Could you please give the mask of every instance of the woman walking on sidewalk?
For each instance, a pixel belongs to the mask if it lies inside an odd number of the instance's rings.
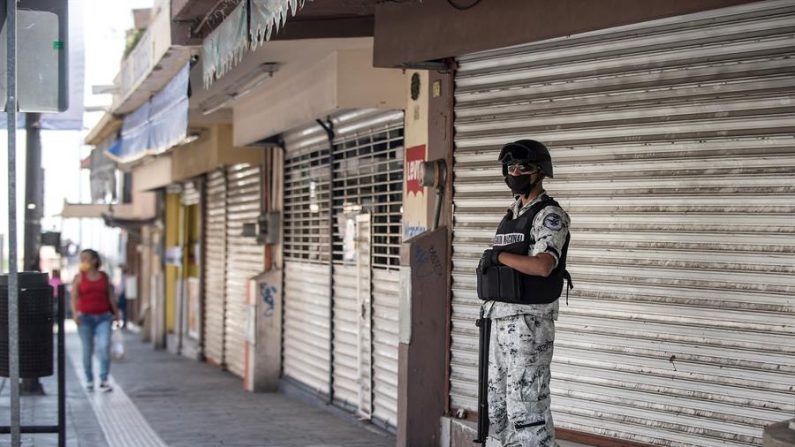
[[[94,377],[92,363],[95,339],[100,365],[100,378],[99,391],[112,391],[108,381],[110,362],[110,342],[112,329],[111,325],[113,320],[118,318],[119,314],[118,309],[113,297],[113,289],[107,274],[100,270],[101,262],[98,252],[87,248],[80,253],[80,273],[75,276],[72,285],[72,308],[74,319],[78,326],[83,350],[83,364],[86,377],[88,391],[94,391]]]

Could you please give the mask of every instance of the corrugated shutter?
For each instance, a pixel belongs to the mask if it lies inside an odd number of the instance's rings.
[[[330,326],[329,285],[328,266],[301,262],[286,261],[285,298],[284,356],[283,365],[285,376],[298,381],[320,394],[328,395],[329,385],[330,345],[329,338]]]
[[[335,399],[349,403],[348,399],[356,398],[359,413],[393,430],[397,421],[397,369],[398,341],[397,330],[399,291],[398,267],[401,238],[401,220],[403,161],[403,112],[369,109],[343,113],[333,118],[335,129],[334,183],[335,247],[334,347]],[[338,217],[347,213],[363,213],[370,216],[366,233],[370,235],[369,248],[362,253],[370,253],[371,259],[359,266],[373,271],[357,273],[357,262],[343,261],[343,238]],[[356,279],[369,282],[359,286],[357,297]],[[362,322],[362,313],[368,321]],[[349,355],[358,352],[358,356]]]
[[[182,184],[181,203],[184,206],[199,205],[201,201],[201,193],[199,188],[197,188],[197,182],[193,181],[187,181]]]
[[[254,237],[243,236],[243,223],[256,223],[261,211],[261,188],[260,167],[246,164],[239,164],[227,168],[227,229],[226,316],[225,324],[224,353],[227,368],[235,374],[242,377],[244,373],[244,346],[247,315],[246,296],[249,279],[264,271],[264,246],[259,244]]]
[[[400,282],[398,270],[373,268],[373,275],[373,380],[373,416],[379,421],[386,424],[389,429],[394,430],[397,424],[398,368],[398,327]]]
[[[207,359],[220,366],[224,363],[223,350],[225,312],[226,262],[226,177],[223,170],[218,170],[207,174],[207,181],[206,188],[207,195],[205,221],[205,260],[203,258],[205,289],[203,336],[204,354]]]
[[[556,175],[547,188],[571,214],[573,234],[569,262],[576,286],[568,307],[562,303],[553,363],[552,404],[557,427],[662,446],[761,446],[763,425],[792,417],[795,410],[795,183],[795,77],[795,4],[772,0],[461,57],[456,80],[456,145],[454,175],[453,307],[451,361],[451,406],[475,411],[477,362],[475,264],[510,201],[495,161],[499,145],[518,138],[533,137],[550,145]]]
[[[313,124],[283,135],[287,152],[285,157],[284,230],[285,296],[283,371],[285,376],[301,383],[319,394],[328,395],[331,358],[330,349],[330,333],[331,315],[329,289],[329,218],[328,193],[329,189],[328,144],[326,134],[320,126]]]
[[[369,274],[367,284],[357,284],[361,279],[355,265],[340,265],[334,269],[334,395],[336,402],[357,411],[361,400],[362,385],[366,386],[368,397],[370,388],[369,383],[361,384],[360,379],[360,350],[359,321],[363,313],[368,314],[367,309],[360,308],[358,292],[360,288],[366,288],[369,293]],[[371,406],[368,402],[368,413]]]

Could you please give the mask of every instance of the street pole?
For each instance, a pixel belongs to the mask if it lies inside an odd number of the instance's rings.
[[[16,120],[17,116],[16,79],[16,19],[17,7],[16,0],[6,0],[7,67],[7,98],[8,156],[8,205],[9,265],[8,288],[9,374],[11,405],[11,447],[20,447],[21,442],[20,433],[19,361],[18,294],[17,237],[16,180]]]
[[[26,178],[25,201],[26,206],[25,214],[24,251],[24,270],[37,272],[40,268],[39,263],[39,252],[41,232],[41,220],[43,213],[43,205],[42,201],[43,183],[41,154],[40,113],[25,113],[26,144]]]
[[[30,271],[40,271],[40,258],[39,254],[41,233],[41,219],[43,215],[43,179],[41,155],[40,113],[25,113],[26,144],[26,171],[25,194],[25,222],[23,264],[23,270]],[[45,395],[44,390],[38,378],[23,378],[21,382],[21,395]]]

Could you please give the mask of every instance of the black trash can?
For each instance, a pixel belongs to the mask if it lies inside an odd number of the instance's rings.
[[[48,283],[48,277],[47,273],[31,272],[20,272],[18,276],[19,294],[19,369],[21,378],[35,378],[53,375],[53,293],[52,288]],[[0,377],[9,377],[8,308],[8,275],[0,275]]]

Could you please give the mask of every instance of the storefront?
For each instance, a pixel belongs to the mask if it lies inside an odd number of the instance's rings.
[[[201,359],[201,295],[201,272],[202,266],[201,245],[203,224],[201,219],[202,183],[201,178],[193,180],[175,183],[166,188],[165,211],[165,264],[166,327],[168,335],[168,347],[172,351],[194,359]]]
[[[369,109],[335,114],[331,119],[334,138],[331,146],[326,132],[317,122],[285,133],[284,257],[285,263],[284,376],[352,411],[394,430],[397,408],[397,353],[399,282],[398,266],[400,245],[403,166],[403,112]]]
[[[224,345],[226,293],[226,176],[223,169],[219,169],[206,174],[206,195],[204,245],[204,266],[203,348],[205,360],[219,366],[224,364]]]
[[[180,280],[178,308],[181,336],[181,352],[192,358],[204,358],[209,362],[226,368],[238,375],[243,376],[244,362],[245,298],[248,279],[262,271],[264,262],[263,247],[258,244],[255,237],[244,235],[243,223],[256,223],[261,211],[260,163],[263,151],[256,148],[234,148],[232,144],[232,127],[227,124],[217,124],[204,127],[191,127],[196,139],[190,143],[174,148],[172,176],[180,181],[173,186],[179,190],[179,221],[180,261],[184,266],[180,271]]]
[[[500,144],[520,138],[535,138],[550,146],[556,174],[545,186],[570,214],[572,238],[568,264],[576,285],[567,305],[562,301],[552,371],[552,404],[556,425],[562,434],[576,432],[659,446],[761,446],[763,426],[792,416],[795,326],[792,321],[794,203],[792,178],[795,168],[792,101],[795,94],[792,27],[795,11],[791,2],[772,1],[748,4],[461,56],[456,76],[452,309],[449,397],[452,414],[477,411],[477,301],[474,268],[511,200],[496,160]]]
[[[244,349],[246,337],[247,305],[247,291],[249,279],[261,273],[264,269],[264,246],[258,243],[255,235],[244,234],[244,223],[256,224],[261,212],[261,171],[259,165],[237,164],[226,168],[227,195],[226,202],[226,275],[224,337],[224,349],[223,356],[226,367],[234,374],[243,377],[245,369]]]

